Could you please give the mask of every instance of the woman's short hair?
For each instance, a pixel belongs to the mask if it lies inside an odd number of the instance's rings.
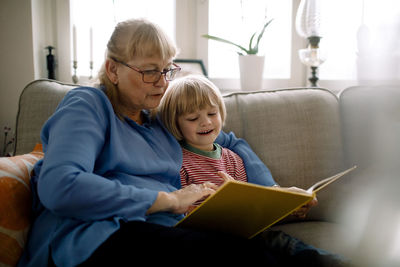
[[[177,53],[177,50],[175,45],[165,32],[156,24],[144,19],[130,19],[117,24],[114,31],[111,36],[107,45],[107,57],[127,62],[128,61],[135,57],[150,57],[157,56],[164,60],[175,57]]]
[[[161,60],[165,60],[176,57],[177,49],[175,45],[165,32],[157,25],[145,19],[130,19],[117,24],[107,44],[106,59],[113,58],[120,61],[127,62],[136,57],[153,57],[158,56]],[[120,116],[117,92],[117,86],[111,82],[107,75],[104,62],[98,74],[99,83],[107,88],[106,93],[112,104],[115,112]]]
[[[219,112],[223,123],[225,122],[226,116],[226,108],[221,94],[218,88],[210,81],[206,77],[198,75],[189,75],[177,79],[171,82],[166,92],[161,101],[159,108],[159,116],[166,128],[174,135],[177,140],[182,140],[183,136],[178,125],[178,118],[183,115],[194,112],[200,109],[206,108],[208,106],[215,106],[219,108]]]

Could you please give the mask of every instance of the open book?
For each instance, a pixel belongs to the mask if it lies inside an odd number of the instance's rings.
[[[356,168],[355,166],[344,171],[316,183],[304,192],[297,192],[291,191],[286,188],[262,186],[238,181],[229,181],[224,183],[214,194],[209,197],[200,205],[179,222],[175,225],[182,227],[213,230],[239,235],[247,238],[251,238],[284,218],[313,199],[317,192],[338,179]]]

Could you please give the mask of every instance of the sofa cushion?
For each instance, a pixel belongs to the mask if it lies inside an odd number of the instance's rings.
[[[36,162],[44,156],[40,145],[37,145],[32,153],[11,157],[6,157],[0,158],[0,266],[6,265],[15,266],[21,254],[26,241],[28,231],[30,226],[31,202],[30,178],[33,167]]]
[[[30,83],[25,87],[20,96],[18,113],[17,116],[16,140],[14,155],[19,155],[29,153],[40,140],[40,132],[44,123],[55,110],[59,103],[68,91],[77,86],[78,85],[65,84],[57,81],[42,79],[36,80]]]
[[[339,106],[337,97],[328,90],[315,88],[315,89],[294,88],[271,91],[243,92],[232,93],[224,96],[227,109],[227,119],[224,127],[224,131],[233,131],[237,136],[245,139],[260,158],[268,167],[277,183],[283,186],[295,186],[306,189],[319,180],[330,176],[344,169],[343,158],[343,152]],[[327,213],[331,207],[335,206],[335,195],[337,191],[333,183],[329,188],[322,191],[318,194],[319,205],[311,211],[309,219],[330,219],[334,217]]]
[[[347,230],[343,225],[329,222],[313,221],[308,222],[299,222],[286,224],[282,225],[278,225],[271,228],[273,230],[279,230],[284,232],[296,238],[301,240],[305,243],[313,246],[319,248],[323,249],[330,252],[349,257],[351,256],[350,252],[351,252],[353,248],[353,244],[349,242],[348,234]]]

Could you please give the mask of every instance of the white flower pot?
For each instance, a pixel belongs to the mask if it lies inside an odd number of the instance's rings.
[[[241,90],[246,91],[250,91],[261,90],[262,88],[263,76],[265,56],[251,55],[239,55],[240,80],[241,84]]]

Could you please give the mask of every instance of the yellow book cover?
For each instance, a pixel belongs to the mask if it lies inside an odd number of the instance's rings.
[[[229,181],[223,184],[214,194],[209,197],[200,205],[179,222],[175,226],[199,229],[205,229],[234,234],[247,238],[251,238],[289,215],[294,211],[312,200],[317,192],[326,186],[354,169],[354,167],[318,182],[308,189],[306,193],[302,193],[290,191],[284,188],[276,187],[269,187],[236,181]]]

